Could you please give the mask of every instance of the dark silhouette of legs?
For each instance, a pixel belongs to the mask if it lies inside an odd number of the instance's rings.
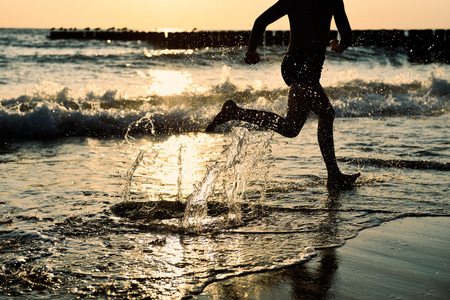
[[[274,113],[265,111],[239,108],[233,100],[227,100],[223,105],[222,109],[205,130],[205,132],[212,132],[218,126],[229,121],[234,120],[245,121],[263,128],[272,130],[286,137],[292,138],[297,136],[300,132],[311,110],[309,101],[303,101],[304,95],[303,96],[304,91],[293,87],[290,90],[286,119]]]
[[[331,189],[349,189],[360,174],[346,175],[341,173],[336,161],[333,136],[333,124],[335,116],[335,112],[328,98],[320,84],[293,83],[290,88],[288,101],[287,116],[284,118],[274,113],[270,112],[239,108],[231,99],[225,102],[220,112],[208,126],[205,131],[210,133],[219,125],[232,120],[238,120],[248,122],[264,128],[272,130],[286,137],[292,138],[297,136],[300,132],[311,110],[318,116],[318,141],[325,164],[327,168],[328,176],[327,187]]]

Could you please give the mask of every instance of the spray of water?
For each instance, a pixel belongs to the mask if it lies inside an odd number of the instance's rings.
[[[226,161],[222,163],[217,162],[212,167],[208,169],[203,179],[188,198],[186,209],[182,222],[182,227],[186,230],[191,230],[200,232],[204,223],[209,221],[207,217],[207,203],[209,198],[213,195],[215,186],[217,184],[219,175],[227,172],[231,172],[231,184],[226,188],[225,197],[228,207],[228,212],[227,221],[228,225],[239,225],[241,221],[241,203],[245,192],[247,188],[247,182],[250,175],[255,171],[255,167],[270,151],[270,143],[272,136],[270,135],[268,139],[258,138],[248,132],[249,131],[241,127],[233,129],[233,138],[231,142],[225,149],[226,157]],[[225,187],[228,184],[224,183]]]
[[[182,188],[182,162],[183,164],[182,155],[184,147],[185,146],[181,145],[180,146],[178,153],[178,163],[179,171],[177,181],[177,185],[178,189],[177,194],[177,199],[180,203],[181,202],[183,201]]]
[[[124,201],[131,201],[130,193],[132,180],[134,173],[139,165],[143,159],[146,152],[146,150],[144,149],[140,149],[132,165],[125,175],[125,181],[123,193],[123,197]]]
[[[251,175],[257,173],[259,178],[261,171],[265,182],[270,165],[270,162],[261,168],[257,168],[258,164],[269,156],[271,152],[270,147],[273,134],[265,133],[257,136],[253,135],[245,128],[238,127],[233,129],[232,139],[231,143],[225,148],[224,155],[227,159],[223,162],[216,162],[213,166],[208,168],[204,177],[194,189],[187,199],[184,215],[181,221],[181,226],[185,231],[201,232],[204,225],[210,225],[216,221],[208,218],[208,201],[214,193],[215,187],[219,180],[219,175],[225,174],[223,199],[227,202],[228,209],[228,214],[225,220],[227,226],[235,226],[241,224],[241,207],[247,187],[248,180]],[[131,166],[126,174],[123,194],[125,203],[131,201],[130,193],[133,176],[137,168],[144,158],[147,152],[147,147],[142,147],[139,151]],[[177,199],[180,203],[183,202],[182,186],[182,166],[183,160],[182,155],[186,145],[180,145],[178,152],[178,160],[179,172],[177,182],[178,189],[177,194]],[[130,125],[125,136],[127,142],[132,146],[129,133],[133,127],[139,126],[143,121],[147,121],[152,127],[152,132],[154,132],[151,115],[147,115]],[[266,183],[264,183],[261,192],[261,200],[264,199]],[[153,155],[155,159],[159,155],[155,149]]]
[[[125,139],[127,142],[127,143],[131,145],[130,139],[134,139],[130,134],[131,130],[140,126],[142,126],[143,122],[147,122],[145,123],[145,127],[151,126],[150,131],[152,135],[155,135],[155,127],[153,121],[152,122],[153,113],[148,113],[143,117],[141,118],[137,121],[133,122],[129,125],[125,134]]]
[[[147,147],[139,148],[139,151],[134,160],[132,165],[128,170],[125,176],[125,180],[123,192],[123,198],[125,202],[131,201],[130,193],[132,180],[134,174],[137,168],[142,161],[147,151]],[[130,141],[130,139],[135,139],[129,134],[133,127],[139,127],[142,122],[147,121],[151,127],[150,131],[154,136],[155,132],[154,125],[151,119],[152,115],[149,113],[137,121],[132,123],[128,126],[127,131],[125,135],[125,139],[132,148],[133,144]]]
[[[235,158],[231,169],[233,174],[232,177],[233,178],[231,186],[226,193],[229,211],[227,221],[229,225],[239,225],[241,222],[241,205],[247,188],[248,180],[252,174],[263,172],[264,176],[264,180],[263,189],[260,191],[261,195],[260,202],[265,198],[265,190],[267,179],[267,175],[269,170],[269,166],[263,163],[263,170],[257,169],[257,165],[267,157],[269,156],[271,147],[270,147],[273,136],[273,133],[266,133],[260,136],[251,135],[247,130],[242,129],[244,133],[241,133],[239,141],[237,145]]]

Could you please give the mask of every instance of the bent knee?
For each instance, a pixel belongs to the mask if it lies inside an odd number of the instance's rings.
[[[291,126],[283,131],[282,134],[285,137],[290,138],[294,138],[298,136],[301,130],[302,129],[295,126]]]
[[[294,138],[298,136],[299,132],[289,131],[291,132],[286,132],[286,133],[282,135],[285,137],[290,138]]]

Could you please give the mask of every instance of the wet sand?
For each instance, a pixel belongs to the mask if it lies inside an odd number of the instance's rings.
[[[423,217],[421,218],[407,218],[390,222],[360,232],[356,238],[350,240],[341,248],[320,250],[316,259],[303,265],[284,270],[237,277],[211,284],[199,295],[193,299],[337,299],[450,299],[450,217]]]

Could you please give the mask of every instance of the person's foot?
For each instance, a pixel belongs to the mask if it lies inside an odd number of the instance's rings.
[[[216,127],[231,120],[233,115],[237,108],[237,106],[235,102],[231,100],[227,100],[223,105],[221,110],[213,120],[207,127],[204,132],[213,132]]]
[[[350,175],[340,174],[336,176],[329,176],[328,179],[327,184],[327,188],[333,190],[347,190],[352,189],[353,186],[355,181],[359,178],[361,174],[359,173],[355,173],[357,174]]]

